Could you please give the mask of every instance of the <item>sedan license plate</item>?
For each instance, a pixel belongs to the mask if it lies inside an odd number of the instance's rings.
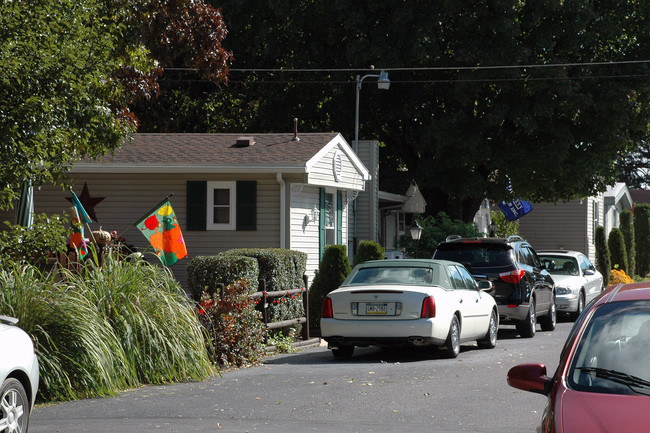
[[[384,315],[388,314],[388,304],[386,303],[367,303],[366,306],[366,315]]]

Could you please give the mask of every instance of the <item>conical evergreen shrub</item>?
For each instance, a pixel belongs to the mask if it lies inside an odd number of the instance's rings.
[[[627,272],[629,268],[624,236],[622,231],[618,228],[613,228],[610,232],[608,240],[608,248],[609,248],[611,264],[613,268]]]
[[[611,265],[610,253],[608,248],[607,239],[605,234],[605,230],[603,226],[597,226],[595,233],[596,264],[597,268],[602,275],[605,285],[609,284]]]
[[[313,282],[309,290],[309,312],[310,326],[313,328],[320,328],[320,321],[322,308],[322,304],[327,294],[338,288],[350,272],[351,268],[344,245],[328,245],[325,250],[318,269],[315,274]]]
[[[636,271],[635,256],[636,256],[635,235],[633,220],[633,213],[629,210],[624,210],[620,216],[620,229],[622,232],[625,240],[625,244],[628,261],[627,273],[630,275],[634,275]]]

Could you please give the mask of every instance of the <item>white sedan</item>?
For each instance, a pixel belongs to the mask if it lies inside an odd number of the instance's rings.
[[[442,347],[447,357],[458,357],[461,342],[477,341],[480,348],[494,348],[496,344],[499,318],[495,301],[487,292],[493,287],[489,281],[481,281],[480,287],[463,265],[452,261],[421,259],[373,260],[356,266],[340,287],[328,294],[323,304],[321,323],[321,335],[336,358],[352,356],[355,346],[387,346],[405,344],[424,346]]]
[[[28,432],[29,415],[34,404],[39,384],[39,365],[32,340],[24,331],[14,325],[19,321],[12,317],[0,316],[0,346],[2,350],[0,357],[0,403],[1,407],[0,432]]]
[[[538,250],[537,254],[542,263],[552,276],[556,286],[556,305],[558,313],[569,313],[575,319],[580,315],[586,305],[603,291],[604,287],[603,276],[586,256],[578,251],[560,250]]]

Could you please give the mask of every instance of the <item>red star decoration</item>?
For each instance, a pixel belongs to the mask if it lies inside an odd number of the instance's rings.
[[[86,211],[88,215],[93,221],[98,222],[94,209],[96,205],[105,199],[105,197],[91,197],[88,188],[87,183],[84,183],[84,186],[82,192],[78,197],[81,203]],[[68,201],[72,202],[72,197],[65,197]]]

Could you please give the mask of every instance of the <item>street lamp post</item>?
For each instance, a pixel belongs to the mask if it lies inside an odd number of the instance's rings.
[[[418,244],[421,237],[422,231],[423,229],[416,220],[410,225],[409,230],[411,237],[415,244],[415,258],[418,258]]]
[[[356,78],[356,94],[355,117],[355,153],[359,154],[358,153],[358,145],[359,123],[359,108],[360,92],[362,85],[364,79],[369,78],[377,78],[377,83],[378,89],[388,90],[390,86],[390,81],[388,77],[388,73],[383,70],[378,74],[368,74],[363,76],[357,75]]]
[[[383,70],[378,74],[368,74],[363,76],[357,75],[356,78],[356,93],[355,116],[355,141],[354,150],[356,155],[358,156],[359,114],[359,108],[360,92],[364,78],[376,78],[378,89],[388,90],[390,86],[390,81],[388,77],[388,73]],[[356,199],[353,203],[354,230],[353,235],[353,251],[356,255],[357,239],[357,211]]]

